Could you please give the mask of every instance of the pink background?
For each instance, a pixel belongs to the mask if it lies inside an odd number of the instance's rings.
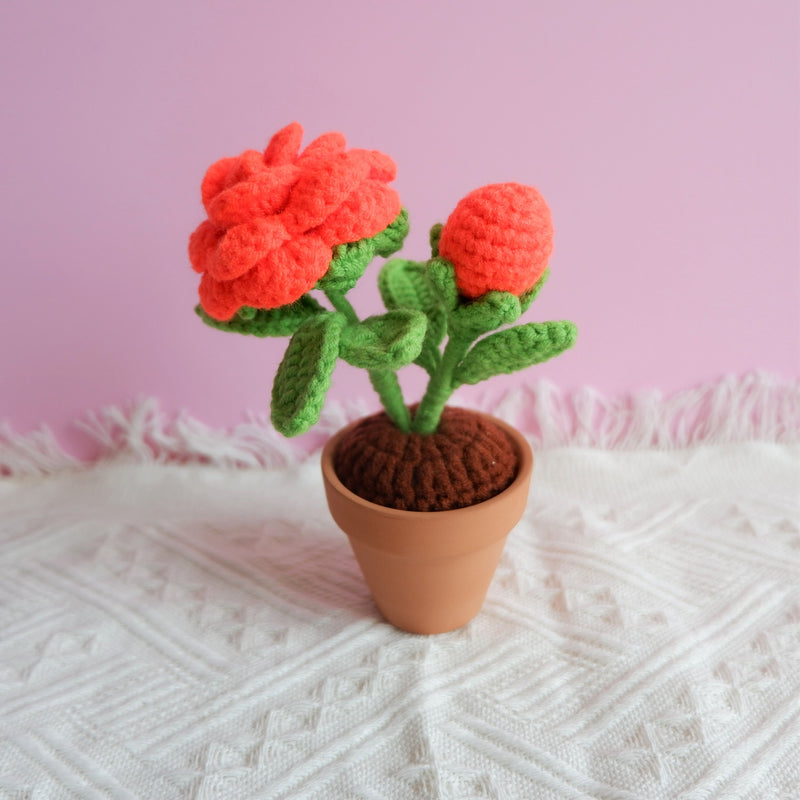
[[[10,0],[0,7],[2,101],[2,291],[0,295],[0,415],[20,434],[46,422],[72,451],[88,456],[90,449],[69,424],[90,409],[156,395],[168,411],[183,409],[212,425],[230,426],[248,410],[266,411],[272,377],[286,342],[249,339],[208,330],[193,315],[198,279],[188,266],[185,241],[202,216],[198,185],[207,166],[222,156],[264,146],[271,133],[294,119],[306,127],[306,141],[327,130],[342,130],[352,146],[384,150],[399,163],[398,190],[412,217],[406,256],[427,257],[427,229],[447,216],[461,195],[485,183],[514,180],[538,186],[552,207],[557,233],[551,280],[526,319],[574,319],[581,331],[576,349],[554,361],[489,385],[492,391],[544,377],[567,389],[589,384],[611,394],[657,387],[667,392],[754,368],[793,377],[799,369],[798,176],[798,18],[794,0],[605,0],[446,2],[153,2]],[[364,375],[340,364],[330,397],[372,396]],[[363,316],[379,311],[374,265],[355,294]],[[412,400],[421,386],[421,371],[413,368],[402,377]]]

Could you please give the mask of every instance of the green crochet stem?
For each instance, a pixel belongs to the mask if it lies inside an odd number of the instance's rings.
[[[472,338],[466,337],[451,336],[448,341],[438,368],[431,378],[425,393],[418,407],[411,426],[411,430],[422,435],[430,435],[436,432],[445,405],[455,389],[454,373],[456,368],[467,353],[472,343]]]
[[[396,373],[388,370],[369,370],[368,374],[373,387],[377,393],[384,409],[396,427],[404,433],[408,433],[411,429],[411,420],[409,411],[402,398],[402,391]]]
[[[409,411],[404,401],[401,388],[396,373],[390,370],[374,370],[368,370],[369,379],[379,398],[387,414],[397,428],[407,434],[411,429],[411,420]],[[345,315],[350,322],[357,323],[359,319],[351,304],[346,298],[344,294],[326,289],[325,294],[334,308]]]

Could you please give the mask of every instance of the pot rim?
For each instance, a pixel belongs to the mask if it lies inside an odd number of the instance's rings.
[[[485,412],[467,408],[466,410],[492,422],[503,430],[509,437],[518,457],[517,473],[509,486],[499,493],[481,502],[459,508],[439,511],[419,511],[393,508],[374,503],[359,496],[346,487],[340,480],[333,466],[334,455],[339,442],[346,433],[361,422],[364,417],[355,420],[333,434],[323,447],[321,455],[321,465],[327,479],[335,490],[349,501],[383,517],[399,519],[406,517],[413,517],[419,521],[436,519],[441,520],[444,515],[450,515],[454,520],[460,515],[464,516],[474,514],[474,509],[489,510],[494,505],[502,502],[505,495],[523,480],[529,483],[533,468],[533,455],[531,447],[527,439],[517,428],[501,419]]]

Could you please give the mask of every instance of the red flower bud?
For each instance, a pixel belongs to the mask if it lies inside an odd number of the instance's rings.
[[[545,271],[553,248],[553,227],[550,211],[544,199],[535,188],[515,183],[491,184],[475,190],[459,202],[443,227],[439,244],[439,255],[453,263],[459,292],[469,298],[476,298],[492,290],[505,291],[520,295],[534,286]]]

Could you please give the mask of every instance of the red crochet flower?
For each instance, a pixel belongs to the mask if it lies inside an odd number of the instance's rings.
[[[193,268],[202,275],[199,291],[202,308],[212,317],[222,321],[230,319],[240,307],[275,308],[297,301],[328,269],[334,246],[374,236],[388,226],[401,211],[399,195],[386,184],[397,175],[393,160],[380,152],[357,149],[346,150],[344,137],[338,133],[324,133],[299,153],[303,129],[294,122],[273,136],[264,154],[251,149],[234,158],[224,158],[209,167],[201,186],[202,200],[209,217],[190,235],[189,256]]]
[[[454,265],[457,284],[462,295],[472,299],[492,290],[506,291],[519,295],[533,287],[545,271],[553,248],[553,227],[550,211],[545,201],[536,189],[516,183],[491,184],[474,190],[459,202],[443,227],[439,244],[439,254]]]

